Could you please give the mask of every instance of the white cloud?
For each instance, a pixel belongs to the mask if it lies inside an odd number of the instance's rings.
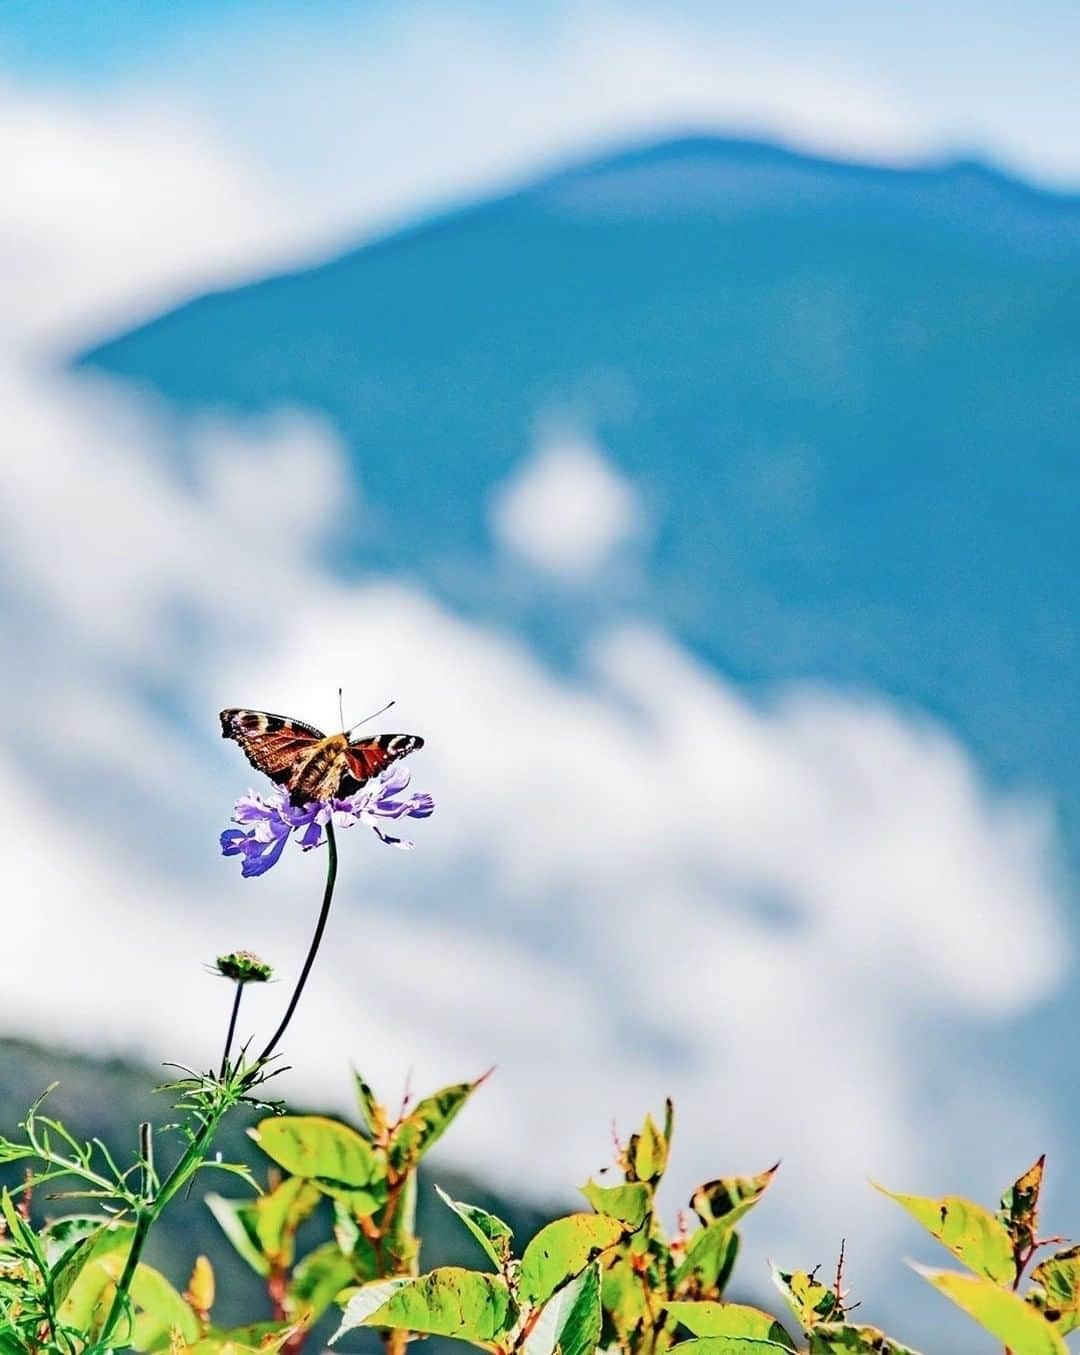
[[[211,739],[217,704],[250,700],[330,723],[340,682],[360,705],[394,694],[402,720],[429,737],[415,774],[440,800],[411,858],[352,834],[331,938],[288,1044],[307,1097],[344,1087],[350,1057],[389,1086],[414,1064],[418,1083],[500,1067],[454,1140],[463,1160],[544,1193],[583,1177],[606,1158],[609,1115],[626,1127],[670,1090],[681,1109],[675,1185],[785,1156],[784,1186],[753,1228],[757,1239],[816,1260],[851,1223],[869,1259],[885,1234],[863,1183],[868,1172],[917,1187],[931,1170],[1005,1177],[1045,1115],[1038,1103],[1017,1106],[989,1072],[975,1081],[957,1073],[952,1042],[968,1048],[1054,989],[1065,961],[1050,825],[1039,807],[989,793],[970,757],[943,730],[877,700],[800,686],[759,706],[661,632],[626,628],[597,637],[588,681],[553,672],[521,642],[455,615],[415,586],[380,579],[347,586],[314,561],[314,545],[348,485],[341,447],[319,422],[292,413],[243,426],[223,420],[179,430],[150,407],[90,379],[58,376],[25,361],[24,346],[128,295],[118,260],[130,245],[144,279],[168,277],[176,240],[109,234],[122,215],[111,198],[97,216],[69,219],[72,258],[101,259],[102,273],[63,298],[65,199],[29,252],[0,368],[5,476],[0,554],[6,587],[0,626],[10,717],[0,748],[0,813],[11,826],[5,857],[6,944],[20,954],[50,935],[49,987],[32,964],[12,967],[0,995],[4,1029],[206,1063],[215,1053],[223,1016],[199,964],[221,949],[248,943],[295,970],[318,893],[319,859],[292,854],[265,881],[240,882],[234,863],[214,859],[214,819],[251,775],[235,750]],[[607,544],[624,537],[634,512],[589,448],[577,447],[575,475],[609,497]],[[0,198],[0,231],[28,237],[23,208]],[[174,709],[157,711],[139,697],[148,683],[171,694]],[[1000,1126],[991,1143],[955,1134],[973,1120]],[[266,1027],[281,987],[252,1006]],[[94,228],[106,238],[81,255]]]
[[[618,549],[640,534],[643,515],[635,491],[613,467],[595,441],[569,428],[541,438],[535,450],[509,481],[498,487],[491,501],[491,524],[497,541],[537,568],[569,581],[582,581],[602,567]]]
[[[312,224],[301,208],[277,193],[180,105],[169,107],[149,96],[78,97],[0,84],[0,251],[4,259],[4,304],[0,311],[0,345],[78,345],[222,280],[247,276],[307,238]]]
[[[331,723],[339,681],[360,705],[394,694],[402,724],[428,737],[414,772],[440,801],[411,858],[387,851],[361,832],[347,838],[342,892],[329,943],[289,1040],[296,1089],[310,1099],[341,1093],[349,1060],[392,1087],[411,1065],[419,1084],[500,1068],[455,1139],[457,1157],[502,1181],[553,1194],[604,1162],[610,1115],[625,1129],[670,1091],[681,1111],[672,1201],[705,1176],[785,1157],[783,1187],[755,1223],[750,1275],[763,1247],[818,1258],[846,1228],[869,1267],[889,1232],[864,1184],[867,1174],[914,1186],[938,1170],[958,1181],[987,1164],[1004,1177],[1009,1147],[1048,1132],[1039,1105],[1015,1106],[990,1070],[976,1081],[958,1079],[947,1031],[966,1043],[1051,993],[1066,963],[1049,823],[1039,807],[989,793],[968,756],[945,732],[876,700],[797,686],[758,706],[659,631],[626,627],[598,638],[588,683],[547,669],[523,643],[456,616],[417,588],[382,579],[346,586],[310,559],[311,543],[342,470],[335,442],[297,420],[202,432],[190,484],[170,473],[161,425],[74,379],[19,388],[8,372],[9,447],[25,446],[35,471],[14,480],[8,527],[29,519],[43,482],[54,491],[36,529],[0,535],[4,567],[64,658],[61,672],[17,683],[13,711],[34,714],[33,757],[9,739],[0,751],[0,814],[20,824],[4,860],[10,897],[35,899],[8,917],[5,941],[18,952],[43,933],[59,938],[49,963],[56,1005],[31,966],[17,966],[0,999],[4,1028],[203,1063],[213,1056],[222,1014],[199,964],[221,949],[249,944],[294,973],[319,892],[320,859],[293,852],[266,880],[241,882],[234,862],[214,861],[214,816],[252,776],[233,747],[210,741],[218,703],[249,701]],[[292,533],[243,512],[252,479],[264,465],[287,481],[303,466],[315,480]],[[184,662],[177,690],[207,736],[193,744],[129,695],[132,679],[174,670]],[[69,767],[85,759],[109,797],[86,824],[51,809],[56,758]],[[955,1153],[959,1127],[999,1109],[1010,1134]],[[185,657],[166,624],[179,597],[202,639]],[[16,675],[34,654],[32,633],[16,621],[4,628]],[[265,997],[251,1011],[267,1028],[275,1005]],[[50,723],[44,703],[75,715]],[[88,452],[100,476],[78,476]],[[101,973],[124,975],[102,994]]]
[[[260,76],[238,88],[232,77],[234,48],[205,53],[198,72],[162,72],[180,102],[194,100],[229,144],[241,144],[268,177],[302,186],[337,226],[371,227],[426,211],[438,203],[468,199],[583,154],[688,129],[777,137],[806,149],[847,157],[907,161],[940,148],[942,141],[888,77],[820,50],[809,56],[796,44],[678,15],[651,17],[608,6],[570,6],[538,27],[463,6],[449,16],[425,7],[403,5],[344,24],[267,27],[244,37],[244,61]]]

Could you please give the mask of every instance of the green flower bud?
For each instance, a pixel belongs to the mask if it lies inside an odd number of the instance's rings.
[[[218,957],[216,963],[216,972],[226,978],[240,984],[255,982],[268,982],[272,977],[272,967],[252,952],[244,950],[239,950]]]

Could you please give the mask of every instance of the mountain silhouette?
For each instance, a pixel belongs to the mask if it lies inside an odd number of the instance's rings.
[[[561,663],[574,664],[578,634],[603,617],[629,614],[659,621],[700,655],[750,687],[796,676],[878,691],[948,722],[999,784],[1047,791],[1061,813],[1073,854],[1080,845],[1080,765],[1071,721],[1080,680],[1080,646],[1075,619],[1080,400],[1080,199],[1032,189],[973,162],[890,170],[816,159],[765,144],[689,136],[587,162],[519,190],[392,234],[320,265],[199,298],[80,357],[80,363],[145,385],[183,411],[259,412],[295,405],[322,413],[344,438],[367,511],[343,515],[327,556],[343,571],[402,569],[457,606],[523,631]],[[505,564],[489,536],[489,495],[526,457],[541,420],[561,417],[585,426],[638,491],[653,529],[637,568],[578,594]]]

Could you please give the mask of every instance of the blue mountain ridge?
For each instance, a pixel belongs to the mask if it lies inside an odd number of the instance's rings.
[[[577,638],[600,618],[629,614],[658,620],[700,655],[751,688],[796,676],[878,691],[944,719],[968,743],[996,783],[1048,792],[1060,814],[1073,862],[1080,851],[1080,771],[1072,720],[1080,675],[1075,603],[1080,403],[1080,199],[1036,190],[973,162],[892,170],[829,161],[758,143],[688,136],[586,162],[509,194],[400,231],[317,266],[202,297],[82,355],[80,364],[143,384],[187,414],[209,409],[255,413],[295,404],[324,413],[344,438],[370,511],[342,517],[328,554],[340,570],[403,569],[459,608],[521,631],[559,662],[573,664]],[[528,453],[539,415],[564,412],[584,421],[643,496],[655,531],[637,566],[582,596],[495,560],[487,516],[491,491]]]

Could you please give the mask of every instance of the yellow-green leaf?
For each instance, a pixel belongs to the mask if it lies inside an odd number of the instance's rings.
[[[629,1180],[655,1183],[662,1175],[666,1167],[669,1147],[667,1138],[652,1119],[651,1115],[647,1114],[641,1132],[631,1135],[626,1154],[627,1175]]]
[[[569,1279],[581,1273],[589,1263],[604,1251],[616,1244],[626,1233],[625,1224],[603,1215],[580,1213],[560,1218],[542,1228],[529,1243],[522,1256],[519,1280],[520,1294],[531,1304],[543,1303]]]
[[[479,1079],[449,1086],[432,1095],[421,1100],[393,1131],[388,1148],[388,1158],[394,1170],[400,1173],[413,1168],[442,1135],[473,1093],[486,1078],[486,1074]]]
[[[269,1275],[270,1263],[262,1249],[256,1224],[257,1217],[254,1200],[233,1200],[212,1192],[205,1195],[205,1203],[237,1253],[261,1276]]]
[[[690,1237],[685,1254],[674,1275],[674,1283],[679,1292],[703,1297],[708,1296],[717,1297],[723,1290],[734,1266],[740,1244],[738,1234],[722,1222],[700,1228]]]
[[[801,1325],[808,1330],[817,1323],[830,1320],[842,1315],[839,1311],[839,1303],[833,1290],[812,1277],[806,1271],[784,1272],[773,1266],[772,1275],[775,1284],[791,1307]]]
[[[790,1352],[791,1346],[764,1337],[752,1336],[727,1335],[721,1336],[695,1338],[681,1343],[674,1349],[681,1355],[769,1355],[769,1352]]]
[[[596,1263],[592,1263],[577,1277],[555,1293],[546,1303],[523,1345],[524,1355],[593,1355],[599,1340],[602,1322],[600,1269]]]
[[[766,1339],[791,1351],[795,1350],[794,1342],[780,1323],[768,1313],[745,1305],[704,1300],[700,1301],[677,1301],[666,1304],[667,1313],[696,1337],[733,1336]]]
[[[126,1257],[132,1240],[133,1228],[127,1224],[116,1224],[101,1230],[86,1240],[85,1249],[77,1259],[77,1272],[73,1280],[67,1287],[67,1294],[57,1311],[59,1323],[87,1332],[92,1331],[94,1315],[104,1291],[113,1284],[113,1274],[105,1263],[112,1257],[117,1257],[122,1262]]]
[[[300,1225],[315,1211],[321,1194],[315,1184],[296,1176],[291,1176],[282,1181],[276,1188],[256,1198],[252,1203],[255,1214],[255,1229],[263,1253],[276,1265],[288,1268],[293,1263],[295,1235]]]
[[[641,1225],[652,1206],[652,1192],[650,1186],[644,1182],[636,1182],[606,1187],[590,1181],[580,1188],[581,1192],[597,1212],[623,1222],[634,1230]]]
[[[611,1322],[623,1345],[629,1344],[630,1336],[636,1327],[647,1318],[646,1293],[630,1256],[622,1251],[614,1253],[614,1258],[605,1264],[602,1275],[602,1305],[605,1315]]]
[[[380,1153],[354,1129],[336,1120],[319,1116],[279,1116],[263,1120],[249,1132],[266,1154],[292,1175],[310,1179],[326,1194],[346,1199],[357,1214],[372,1213],[386,1198],[386,1178],[385,1163]]]
[[[1038,1205],[1043,1179],[1046,1155],[1042,1155],[1001,1197],[999,1218],[1009,1234],[1017,1251],[1026,1252],[1035,1240],[1037,1225]]]
[[[456,1338],[476,1343],[489,1342],[504,1334],[516,1321],[516,1310],[508,1287],[501,1277],[466,1270],[456,1267],[443,1267],[417,1279],[400,1277],[363,1286],[350,1298],[333,1341],[357,1326],[385,1327]]]
[[[212,1332],[189,1346],[181,1347],[185,1355],[274,1355],[298,1330],[297,1324],[273,1322],[263,1322],[244,1327]]]
[[[135,1351],[144,1352],[168,1351],[174,1331],[188,1344],[199,1338],[199,1322],[194,1312],[163,1274],[146,1264],[140,1264],[136,1268],[130,1291],[135,1316],[127,1339]],[[123,1258],[114,1255],[105,1262],[114,1282],[119,1280]],[[121,1324],[121,1331],[125,1331],[125,1324]]]
[[[439,1197],[463,1222],[488,1257],[500,1270],[504,1269],[510,1260],[513,1234],[508,1224],[493,1214],[477,1206],[454,1200],[436,1184],[435,1188]]]
[[[1015,1262],[1012,1241],[1003,1223],[983,1206],[959,1196],[925,1197],[892,1192],[875,1183],[876,1189],[899,1204],[959,1260],[977,1274],[998,1284],[1011,1284],[1015,1276]]]
[[[760,1199],[772,1181],[780,1165],[776,1163],[764,1172],[755,1175],[724,1177],[703,1184],[694,1191],[690,1201],[691,1206],[704,1224],[721,1223],[730,1228],[736,1224]]]
[[[920,1274],[1011,1350],[1012,1355],[1067,1355],[1067,1349],[1062,1338],[1050,1323],[1036,1309],[1010,1290],[1002,1288],[982,1277],[949,1271],[937,1271],[918,1266],[914,1266]]]
[[[867,1326],[856,1326],[843,1323],[827,1323],[816,1326],[810,1333],[809,1355],[919,1355],[915,1351],[888,1338],[878,1329]]]
[[[354,1067],[353,1074],[358,1104],[365,1128],[371,1137],[379,1139],[389,1128],[389,1118],[383,1105],[379,1102],[370,1086]]]
[[[1061,1333],[1068,1333],[1080,1327],[1080,1246],[1074,1246],[1049,1257],[1036,1266],[1030,1275],[1035,1287],[1028,1298]]]
[[[357,1280],[352,1259],[343,1254],[336,1242],[329,1242],[320,1246],[300,1260],[292,1271],[286,1295],[285,1307],[289,1317],[310,1325],[322,1315],[343,1289]]]

